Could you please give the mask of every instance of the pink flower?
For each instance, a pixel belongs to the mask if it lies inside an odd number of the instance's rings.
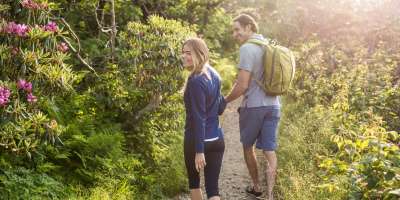
[[[25,81],[27,80],[21,79],[17,82],[17,85],[18,89],[22,89],[29,93],[32,92],[32,83],[30,82]]]
[[[14,29],[17,24],[14,22],[10,22],[5,26],[4,31],[9,34],[13,34],[14,33]]]
[[[27,92],[32,92],[32,84],[29,82],[28,81],[25,85],[24,91],[25,90]]]
[[[10,90],[4,87],[0,87],[0,106],[4,106],[9,102],[9,98],[11,94]]]
[[[69,49],[69,48],[66,43],[63,42],[59,44],[58,43],[57,48],[58,50],[64,53],[68,51]]]
[[[37,3],[31,0],[25,0],[21,2],[21,3],[24,8],[33,9],[39,9],[40,7],[41,6]]]
[[[23,24],[17,24],[14,22],[9,22],[3,30],[5,32],[9,34],[14,34],[20,37],[25,37],[27,33],[28,31],[29,33],[29,27],[27,25]]]
[[[21,3],[21,5],[25,8],[35,10],[42,9],[46,9],[48,7],[47,3],[38,3],[32,0],[23,0]]]
[[[17,85],[18,89],[24,89],[25,87],[26,81],[23,79],[19,79],[19,82],[18,80]]]
[[[5,89],[3,93],[3,95],[8,101],[8,97],[9,98],[11,94],[10,90],[6,89]]]
[[[37,102],[37,97],[35,96],[31,93],[30,92],[27,96],[27,100],[30,104],[31,103]]]
[[[29,29],[27,25],[23,24],[19,24],[16,26],[15,33],[15,34],[21,37],[25,37],[27,32],[29,31]]]
[[[58,31],[58,27],[56,23],[52,21],[49,21],[47,25],[46,24],[44,28],[46,32],[47,31],[52,32],[56,32]]]
[[[23,0],[21,3],[23,7],[27,8],[31,8],[33,5],[31,4],[35,3],[31,1],[33,0]]]
[[[0,97],[0,106],[5,106],[8,102],[4,99]]]

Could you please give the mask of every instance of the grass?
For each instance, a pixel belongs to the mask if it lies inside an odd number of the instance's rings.
[[[279,164],[277,185],[278,199],[292,200],[307,199],[340,199],[334,196],[329,196],[322,191],[317,186],[322,182],[318,175],[318,155],[324,155],[328,154],[330,145],[329,138],[333,134],[332,125],[332,117],[328,110],[322,107],[317,106],[312,108],[306,108],[300,103],[284,101],[282,111],[279,134],[278,162]]]

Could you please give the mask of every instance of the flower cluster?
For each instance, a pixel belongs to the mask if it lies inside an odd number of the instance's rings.
[[[0,32],[1,32],[17,36],[22,37],[26,37],[28,33],[33,29],[31,28],[24,24],[18,24],[14,22],[10,22],[0,27]],[[32,28],[34,29],[39,27],[44,31],[55,33],[56,33],[59,31],[59,27],[58,26],[55,22],[51,21],[49,21],[46,25],[42,25],[40,26],[36,25]]]
[[[18,89],[22,89],[26,91],[27,92],[32,92],[32,84],[23,79],[20,79],[17,83],[17,85]]]
[[[21,79],[17,82],[17,85],[18,89],[23,90],[28,93],[27,96],[27,100],[29,103],[33,103],[37,101],[37,97],[32,94],[32,83],[30,82],[25,81],[27,80]]]
[[[0,85],[0,107],[3,107],[4,106],[9,102],[9,98],[11,94],[10,90],[5,87],[1,87]]]
[[[51,21],[46,25],[45,25],[43,29],[46,31],[52,32],[56,32],[58,31],[58,27],[56,23],[52,21]]]
[[[38,3],[32,0],[23,0],[21,3],[21,5],[25,8],[34,10],[45,9],[48,7],[47,3]]]
[[[37,101],[37,97],[35,96],[31,93],[30,92],[27,96],[27,100],[29,103],[33,103]]]
[[[58,50],[64,53],[68,51],[69,49],[69,48],[66,43],[63,42],[59,44],[58,43],[57,48]]]
[[[9,34],[13,34],[20,37],[26,37],[28,32],[29,32],[29,27],[27,25],[23,24],[17,24],[14,22],[9,22],[4,28],[3,26],[2,32],[4,32]]]

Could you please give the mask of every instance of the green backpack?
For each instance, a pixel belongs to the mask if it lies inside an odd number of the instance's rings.
[[[264,41],[257,39],[250,39],[246,42],[256,44],[265,47],[265,52],[263,56],[264,69],[264,73],[263,80],[259,80],[255,79],[258,85],[269,95],[275,96],[285,94],[288,90],[294,77],[295,69],[295,58],[291,50],[285,47],[273,44],[269,44],[268,41]]]

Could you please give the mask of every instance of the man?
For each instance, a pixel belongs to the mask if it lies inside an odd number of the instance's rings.
[[[277,167],[277,158],[275,153],[277,136],[277,130],[280,117],[280,101],[278,96],[270,96],[265,93],[255,80],[262,80],[264,73],[263,56],[265,49],[261,46],[251,43],[245,43],[249,39],[254,39],[265,40],[262,35],[258,34],[258,27],[254,19],[250,15],[243,14],[236,17],[233,21],[233,37],[241,44],[240,51],[240,60],[238,66],[239,70],[237,78],[232,90],[229,95],[225,97],[227,104],[243,95],[243,100],[239,109],[240,140],[243,146],[244,156],[252,181],[253,185],[246,188],[246,192],[259,198],[263,194],[260,185],[254,145],[259,149],[261,149],[268,164],[266,172],[267,186],[267,196],[269,200],[273,200],[273,189],[275,182]]]

